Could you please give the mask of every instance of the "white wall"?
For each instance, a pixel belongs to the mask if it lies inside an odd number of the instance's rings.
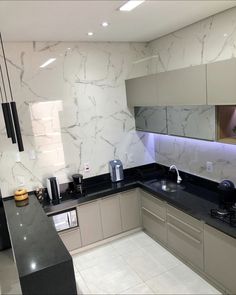
[[[151,72],[154,73],[217,61],[231,58],[236,56],[236,8],[234,8],[192,25],[153,41],[148,45],[151,50],[152,62]],[[156,158],[157,162],[167,165],[176,164],[179,169],[217,181],[227,178],[232,180],[236,183],[236,146],[181,138],[158,135],[153,135],[156,145]],[[206,161],[213,161],[213,173],[206,172]]]
[[[90,163],[91,171],[83,176],[88,177],[108,172],[108,161],[115,158],[121,159],[125,168],[153,162],[154,158],[153,150],[146,146],[149,136],[144,134],[137,134],[134,128],[134,118],[126,104],[125,85],[124,80],[129,77],[133,77],[147,74],[150,70],[147,62],[143,62],[149,53],[145,43],[61,43],[7,43],[5,49],[8,60],[14,96],[17,103],[22,130],[25,149],[20,155],[20,162],[17,162],[17,147],[12,145],[6,137],[2,114],[0,118],[0,186],[4,196],[11,195],[18,186],[23,182],[28,191],[45,184],[45,178],[52,175],[58,176],[61,183],[67,182],[72,173],[79,172],[83,173],[83,163]],[[51,57],[56,57],[57,61],[42,69],[38,67]]]

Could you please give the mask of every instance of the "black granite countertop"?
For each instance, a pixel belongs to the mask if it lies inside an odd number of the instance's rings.
[[[210,210],[214,208],[218,208],[219,202],[219,197],[217,189],[218,183],[214,182],[184,173],[180,173],[183,180],[184,189],[173,192],[166,192],[152,185],[153,181],[162,179],[166,177],[167,170],[154,165],[151,172],[145,174],[145,165],[144,170],[142,175],[138,174],[133,169],[131,173],[126,174],[125,180],[117,183],[112,183],[108,177],[94,178],[87,187],[85,196],[79,197],[78,195],[66,193],[62,194],[63,197],[61,203],[53,206],[48,204],[44,204],[44,210],[48,215],[77,206],[80,204],[91,201],[117,193],[135,188],[140,188],[146,191],[195,218],[203,221],[209,225],[232,237],[236,238],[236,228],[231,226],[224,222],[213,218],[210,215]]]
[[[43,269],[71,260],[71,257],[57,233],[54,226],[49,218],[45,214],[35,195],[30,195],[28,205],[21,207],[17,207],[14,199],[8,199],[3,202],[9,229],[11,240],[17,266],[19,277],[23,277]]]

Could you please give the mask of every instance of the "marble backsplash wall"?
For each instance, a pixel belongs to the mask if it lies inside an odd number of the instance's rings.
[[[11,195],[18,186],[22,185],[31,190],[38,186],[45,185],[45,178],[53,175],[58,177],[61,183],[68,182],[72,173],[81,172],[86,177],[102,174],[108,172],[108,161],[115,158],[121,159],[125,168],[136,166],[154,161],[153,141],[150,141],[149,134],[141,134],[136,132],[132,110],[127,109],[124,80],[128,78],[145,75],[150,72],[149,55],[149,49],[145,43],[39,43],[34,42],[30,43],[7,43],[5,49],[8,61],[14,97],[17,103],[25,148],[24,152],[18,154],[16,145],[12,145],[6,136],[2,115],[0,117],[0,185],[3,196]],[[56,58],[55,62],[44,68],[39,67],[50,58]],[[90,171],[84,173],[84,163],[89,163]]]
[[[234,8],[211,17],[170,34],[149,43],[149,47],[151,51],[151,72],[154,73],[186,67],[227,59],[236,56],[236,8]],[[181,170],[205,177],[216,181],[220,181],[225,178],[232,179],[236,185],[236,145],[231,145],[187,139],[161,135],[153,135],[153,139],[156,143],[156,158],[157,162],[167,165],[176,164]],[[206,172],[206,161],[211,161],[213,164],[213,173]]]

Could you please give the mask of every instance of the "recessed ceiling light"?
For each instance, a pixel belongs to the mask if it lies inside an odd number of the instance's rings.
[[[104,23],[103,21],[101,25],[104,27],[106,27],[110,24],[108,22],[104,21]]]
[[[130,0],[128,1],[118,9],[121,11],[130,11],[132,10],[144,2],[146,0]]]
[[[229,35],[226,33],[222,36],[227,37]]]
[[[43,68],[50,64],[56,60],[56,58],[51,58],[49,59],[44,63],[39,67],[42,68]]]
[[[91,32],[86,33],[89,35],[87,36],[93,36],[93,34],[95,33]]]

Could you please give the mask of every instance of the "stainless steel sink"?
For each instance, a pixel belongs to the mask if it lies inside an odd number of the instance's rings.
[[[152,186],[156,188],[160,189],[166,192],[176,192],[178,190],[183,190],[185,187],[183,185],[175,183],[175,182],[167,180],[157,180],[149,182],[150,186]]]

